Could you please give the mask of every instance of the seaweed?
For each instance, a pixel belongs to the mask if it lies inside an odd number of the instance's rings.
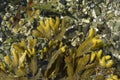
[[[108,80],[113,79],[118,80],[119,76],[115,74],[116,68],[115,63],[116,65],[114,57],[111,55],[106,51],[105,50],[108,44],[104,42],[103,36],[99,35],[100,31],[96,32],[97,28],[95,28],[89,24],[92,18],[98,18],[96,17],[100,15],[101,9],[99,12],[100,7],[99,6],[95,7],[95,11],[93,8],[93,12],[92,14],[87,5],[92,3],[85,3],[88,2],[84,0],[80,2],[80,6],[78,3],[75,7],[73,6],[68,7],[68,3],[71,3],[72,5],[76,4],[75,0],[73,1],[74,3],[67,1],[65,7],[63,7],[63,4],[60,4],[63,11],[61,13],[60,9],[55,9],[54,3],[58,3],[58,0],[54,0],[56,2],[48,1],[48,3],[42,4],[37,3],[32,0],[28,0],[26,6],[18,6],[17,10],[14,15],[14,16],[9,17],[5,24],[10,32],[6,34],[12,33],[6,38],[9,38],[4,41],[3,44],[8,45],[10,46],[6,52],[3,47],[2,51],[0,51],[1,55],[0,64],[0,79],[11,80],[58,80],[62,79],[69,80],[91,80],[93,79],[97,80],[101,80],[105,79]],[[106,19],[104,20],[110,19],[115,16],[112,11],[105,17]],[[41,12],[45,11],[56,14],[41,16]],[[74,15],[75,12],[80,10],[78,7],[82,9],[81,10],[81,12]],[[81,19],[75,19],[76,16],[80,16]],[[73,11],[74,7],[78,9],[78,10]],[[72,14],[73,12],[73,17],[68,15]],[[68,14],[66,13],[71,13],[67,15],[69,16],[64,16]],[[89,33],[87,30],[90,28]],[[98,25],[97,21],[95,24]],[[69,9],[67,12],[67,8]],[[88,16],[92,15],[92,17]],[[6,17],[4,17],[5,19],[6,20]],[[93,23],[90,24],[94,24],[94,21]],[[6,30],[5,28],[2,29]],[[15,40],[13,39],[12,38],[15,38]],[[80,30],[77,29],[80,28]],[[66,14],[64,15],[61,14]],[[3,31],[6,32],[8,31]]]

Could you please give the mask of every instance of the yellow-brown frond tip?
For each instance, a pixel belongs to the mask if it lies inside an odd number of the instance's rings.
[[[110,60],[111,56],[109,55],[105,55],[107,56],[103,56],[100,60],[99,58],[99,62],[100,66],[110,68],[108,67],[112,67],[114,64],[114,62],[111,58]]]
[[[34,48],[37,44],[37,39],[34,39],[30,37],[29,39],[28,37],[28,48]]]
[[[0,63],[0,69],[4,71],[5,71],[6,66],[5,63],[1,62]]]
[[[103,40],[99,38],[101,37],[99,36],[95,36],[96,30],[93,28],[91,28],[88,35],[88,39],[92,38],[93,45],[92,48],[95,49],[93,48],[98,48],[102,46],[103,46]]]
[[[63,53],[66,51],[67,46],[65,46],[67,45],[63,46],[60,48]]]
[[[119,80],[118,76],[113,74],[112,74],[105,80]]]
[[[103,46],[103,40],[99,38],[96,38],[96,37],[92,39],[93,44],[92,49],[99,48],[102,46]]]
[[[45,21],[41,20],[40,19],[40,24],[37,28],[37,29],[32,31],[33,35],[33,36],[43,38],[48,38],[48,39],[52,37],[52,35],[53,35],[57,34],[59,29],[60,21],[59,17],[56,17],[55,21],[53,18],[47,18]]]
[[[88,38],[93,38],[94,37],[96,32],[94,28],[91,28],[88,35]]]
[[[4,58],[5,63],[8,65],[10,65],[11,61],[9,54],[8,56],[7,54]]]
[[[27,52],[26,50],[20,58],[19,61],[19,65],[21,66],[25,59],[27,54]]]

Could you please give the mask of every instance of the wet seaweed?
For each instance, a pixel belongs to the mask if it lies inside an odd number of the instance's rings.
[[[1,45],[0,46],[0,79],[11,80],[93,80],[91,79],[100,80],[109,80],[113,79],[118,80],[119,78],[119,72],[117,73],[119,61],[117,62],[115,57],[111,53],[109,46],[115,46],[112,41],[110,44],[109,41],[104,39],[107,37],[102,35],[105,33],[111,33],[111,31],[104,31],[104,29],[112,30],[108,26],[112,21],[110,20],[117,16],[113,11],[106,11],[106,5],[109,6],[109,0],[100,2],[100,0],[98,2],[94,1],[88,1],[84,0],[80,1],[58,0],[53,1],[51,0],[47,1],[43,0],[38,1],[28,0],[25,6],[16,4],[16,8],[10,10],[6,8],[6,12],[15,11],[13,14],[6,13],[3,19],[2,25],[0,29],[4,32],[5,38],[0,38]],[[119,21],[114,20],[118,28],[118,25]],[[15,0],[11,3],[20,3],[18,2],[14,2]],[[102,23],[102,20],[107,22]],[[117,30],[119,28],[113,30],[117,31]],[[102,9],[104,6],[104,10]],[[47,14],[43,13],[47,12]],[[105,34],[108,35],[110,34]]]

